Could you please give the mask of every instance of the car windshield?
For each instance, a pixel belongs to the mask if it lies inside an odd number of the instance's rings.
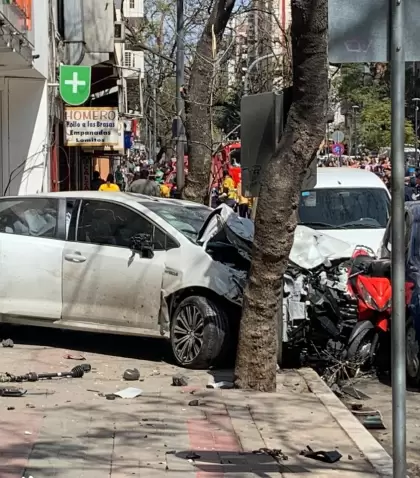
[[[299,208],[299,223],[315,229],[353,229],[357,228],[364,229],[370,228],[374,229],[385,228],[390,214],[390,200],[386,191],[381,188],[367,188],[341,189],[329,188],[323,189],[321,188],[302,192]]]
[[[198,234],[209,215],[212,211],[212,209],[206,206],[196,206],[173,204],[161,202],[146,202],[142,201],[142,204],[166,221],[193,242],[196,242]]]

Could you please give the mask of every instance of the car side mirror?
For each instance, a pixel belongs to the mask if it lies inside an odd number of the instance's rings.
[[[130,248],[133,253],[139,253],[142,258],[153,258],[154,254],[154,250],[152,238],[151,234],[144,233],[140,233],[135,235],[130,238]]]

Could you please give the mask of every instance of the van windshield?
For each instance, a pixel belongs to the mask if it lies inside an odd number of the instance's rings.
[[[328,188],[323,189],[321,188],[301,192],[300,204],[298,213],[299,217],[299,224],[308,226],[314,229],[365,229],[370,228],[374,229],[385,228],[387,224],[390,214],[390,199],[386,191],[381,188],[356,188],[352,189]]]

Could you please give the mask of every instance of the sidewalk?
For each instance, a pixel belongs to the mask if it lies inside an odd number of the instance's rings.
[[[300,374],[291,371],[279,374],[278,391],[275,395],[234,390],[216,390],[204,389],[210,377],[206,372],[182,371],[190,378],[189,387],[171,387],[171,376],[179,370],[171,365],[93,354],[84,354],[94,370],[80,379],[65,379],[23,384],[28,390],[28,396],[20,398],[0,398],[1,416],[0,439],[0,478],[47,478],[156,477],[203,478],[299,477],[324,478],[335,476],[364,478],[378,476],[361,452],[340,426]],[[1,370],[13,373],[32,371],[68,370],[79,362],[62,359],[67,350],[18,345],[11,349],[0,350]],[[315,450],[329,451],[336,449],[342,454],[341,460],[332,466],[298,455],[308,445]],[[99,394],[113,393],[129,386],[140,387],[144,392],[139,398],[108,400]],[[137,367],[145,379],[141,382],[123,382],[120,375],[128,367]],[[278,457],[252,452],[263,448],[282,451]],[[190,400],[198,400],[198,406],[189,406]],[[193,451],[195,459],[188,458]]]

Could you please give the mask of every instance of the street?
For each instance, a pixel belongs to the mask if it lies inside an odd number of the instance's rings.
[[[364,378],[353,381],[355,387],[360,391],[372,398],[364,402],[367,407],[380,411],[386,428],[385,430],[372,430],[371,432],[392,457],[392,390],[389,383],[382,383],[375,378]],[[418,446],[420,438],[420,409],[419,392],[411,391],[407,391],[406,395],[407,405],[407,465],[409,476],[414,477],[420,476],[420,455],[418,451]]]
[[[92,370],[81,378],[58,378],[30,383],[1,385],[23,387],[29,391],[22,397],[1,397],[2,425],[0,429],[0,447],[1,453],[0,478],[85,478],[105,476],[116,478],[132,476],[162,477],[173,476],[196,478],[310,476],[319,478],[341,476],[362,478],[377,476],[361,452],[313,392],[305,379],[295,371],[285,371],[278,375],[277,394],[268,394],[235,390],[213,390],[205,388],[210,383],[231,379],[230,371],[195,371],[179,369],[167,361],[170,355],[164,341],[23,327],[1,327],[1,339],[10,338],[16,343],[13,348],[0,348],[2,371],[16,374],[66,371],[77,365],[90,363]],[[343,457],[334,464],[325,463],[300,455],[308,445],[314,450],[339,451]],[[141,396],[131,399],[116,398],[113,394],[128,387],[141,388]],[[125,370],[136,367],[140,373],[140,381],[126,382],[121,378]],[[181,373],[188,378],[188,386],[172,387],[173,374]]]

